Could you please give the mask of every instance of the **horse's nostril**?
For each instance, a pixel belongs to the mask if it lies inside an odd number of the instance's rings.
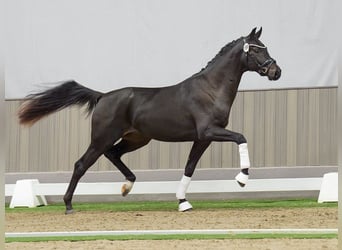
[[[278,80],[279,79],[281,74],[281,70],[279,69],[278,68],[274,74],[274,80]]]

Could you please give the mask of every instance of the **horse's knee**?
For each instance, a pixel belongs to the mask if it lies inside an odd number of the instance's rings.
[[[247,143],[247,141],[244,135],[239,133],[237,133],[236,137],[236,141],[238,145],[242,144],[243,143]]]

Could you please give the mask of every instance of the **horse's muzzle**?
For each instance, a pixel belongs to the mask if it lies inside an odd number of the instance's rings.
[[[278,80],[280,78],[281,74],[281,70],[279,66],[275,63],[271,65],[267,73],[268,79],[271,80]]]

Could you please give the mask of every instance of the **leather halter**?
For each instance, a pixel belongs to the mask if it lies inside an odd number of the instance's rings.
[[[264,61],[264,62],[260,64],[257,60],[253,60],[254,62],[258,67],[258,72],[263,74],[267,74],[268,71],[271,65],[276,62],[273,58],[269,58]],[[244,38],[243,43],[244,41],[243,50],[246,54],[247,60],[247,65],[248,63],[248,56],[250,48],[251,47],[255,47],[263,49],[265,49],[268,47],[255,44],[247,43]]]

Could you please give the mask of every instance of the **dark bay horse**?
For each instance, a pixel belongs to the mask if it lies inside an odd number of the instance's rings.
[[[119,170],[127,179],[121,190],[123,197],[129,193],[136,179],[135,175],[129,169],[121,160],[121,156],[144,146],[152,139],[169,142],[194,141],[176,196],[179,201],[179,211],[186,211],[192,208],[191,204],[186,200],[185,195],[197,163],[204,152],[212,141],[222,141],[235,142],[239,147],[241,171],[235,178],[240,185],[244,186],[248,179],[248,171],[250,164],[246,139],[243,135],[226,129],[231,108],[243,73],[247,71],[254,71],[263,76],[267,76],[270,81],[280,79],[281,71],[275,60],[271,58],[265,45],[259,40],[262,30],[256,31],[255,27],[248,36],[240,38],[224,46],[216,56],[202,70],[176,85],[159,88],[150,88],[128,87],[106,93],[101,93],[85,87],[74,81],[68,81],[40,93],[29,95],[20,108],[18,113],[21,124],[32,124],[41,118],[71,105],[88,105],[89,114],[93,111],[92,118],[91,142],[85,153],[75,164],[71,180],[64,197],[66,208],[66,214],[73,213],[72,202],[73,193],[80,179],[103,153]]]

